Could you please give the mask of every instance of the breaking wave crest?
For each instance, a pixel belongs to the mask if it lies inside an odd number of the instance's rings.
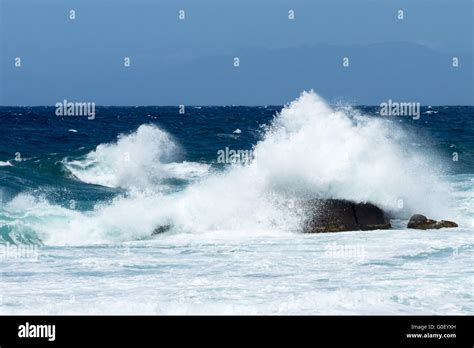
[[[361,115],[350,107],[332,108],[320,97],[312,91],[302,93],[298,99],[289,104],[276,116],[263,137],[254,147],[255,160],[246,165],[234,165],[220,172],[210,171],[207,164],[178,161],[181,150],[169,134],[155,126],[142,124],[133,134],[120,136],[116,142],[101,145],[81,159],[64,159],[64,166],[74,177],[86,183],[125,188],[129,192],[110,201],[96,205],[92,211],[82,212],[59,207],[39,198],[20,195],[5,207],[7,213],[16,217],[13,223],[22,228],[35,230],[42,241],[52,245],[108,243],[148,238],[156,226],[169,225],[172,231],[198,233],[229,232],[233,235],[264,233],[285,233],[298,231],[302,216],[294,201],[310,197],[341,198],[357,201],[370,201],[389,211],[395,216],[405,217],[414,212],[421,212],[436,218],[448,218],[446,207],[447,190],[433,157],[410,146],[410,137],[387,120]],[[160,188],[165,178],[188,178],[190,183],[178,192],[164,192]]]
[[[177,163],[173,161],[179,157],[181,150],[169,134],[153,125],[141,125],[136,131],[129,135],[119,135],[117,142],[98,145],[96,149],[87,154],[84,158],[74,160],[64,159],[63,163],[65,168],[76,178],[86,183],[112,187],[135,188],[149,188],[160,183],[165,179],[174,178],[189,178],[198,177],[207,172],[208,166],[203,164],[183,162]]]

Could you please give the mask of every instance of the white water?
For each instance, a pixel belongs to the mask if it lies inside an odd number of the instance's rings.
[[[472,283],[472,228],[429,232],[399,230],[306,235],[285,233],[262,236],[234,236],[218,233],[161,235],[156,240],[112,245],[80,247],[43,247],[38,250],[38,259],[12,258],[0,260],[4,276],[0,285],[1,298],[0,313],[83,314],[273,314],[474,314]]]
[[[422,149],[412,148],[410,138],[388,122],[359,115],[349,108],[332,109],[314,93],[303,93],[301,97],[283,110],[254,150],[257,159],[248,166],[234,166],[221,173],[212,172],[206,164],[179,162],[179,145],[166,133],[155,126],[143,125],[134,133],[120,136],[116,143],[102,144],[81,160],[64,159],[64,165],[79,181],[127,189],[128,195],[96,206],[93,211],[85,212],[58,207],[40,198],[22,193],[3,207],[6,223],[16,234],[35,233],[46,244],[38,250],[38,259],[7,257],[0,258],[4,275],[0,287],[2,313],[293,313],[320,314],[389,313],[444,314],[473,313],[472,273],[473,231],[473,175],[446,177],[436,168],[436,159]],[[299,234],[300,212],[292,201],[309,196],[332,197],[374,202],[402,219],[393,221],[397,230],[309,235]],[[410,214],[415,212],[457,221],[461,228],[439,231],[413,231],[403,229]],[[164,189],[163,179],[178,178],[189,180],[190,184],[180,192],[170,192]],[[173,226],[170,232],[154,237],[149,237],[154,228],[165,223]],[[334,244],[347,248],[341,255],[329,252]]]
[[[5,166],[14,166],[8,161],[0,161],[0,167]]]
[[[172,161],[180,152],[179,146],[174,142],[170,135],[153,125],[142,125],[133,133],[127,136],[121,135],[116,143],[98,145],[95,151],[90,152],[83,160],[64,160],[64,166],[73,176],[84,182],[94,184],[111,187],[122,187],[130,189],[148,189],[161,180],[168,178],[186,178],[194,176],[200,176],[207,173],[208,166],[203,164],[186,162],[178,163]]]
[[[33,217],[41,213],[41,219],[21,222],[37,232],[47,245],[84,245],[128,241],[149,237],[154,228],[160,225],[172,225],[174,231],[197,233],[216,231],[234,234],[270,234],[274,231],[298,232],[301,220],[300,210],[294,207],[294,200],[307,197],[330,197],[372,202],[400,217],[407,218],[413,213],[422,213],[434,218],[449,219],[467,223],[465,218],[449,207],[449,191],[431,157],[410,145],[409,137],[388,122],[378,119],[357,115],[350,107],[334,111],[316,94],[309,92],[284,108],[274,121],[264,137],[254,148],[256,160],[247,166],[234,166],[222,173],[211,172],[206,164],[176,161],[180,152],[178,144],[165,132],[155,126],[141,125],[135,133],[120,136],[117,142],[100,145],[82,160],[64,160],[65,167],[78,179],[88,183],[125,188],[130,194],[96,206],[92,212],[82,212],[61,208],[40,200],[34,203],[22,196],[16,198],[5,209],[15,215],[28,210]],[[162,181],[167,178],[189,179],[191,183],[184,191],[170,193],[163,189]]]

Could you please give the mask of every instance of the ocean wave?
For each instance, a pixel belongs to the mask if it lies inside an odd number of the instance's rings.
[[[0,161],[0,167],[13,166],[9,161]]]
[[[101,145],[81,159],[63,159],[63,165],[73,176],[86,183],[125,188],[128,193],[96,205],[92,211],[84,212],[59,207],[37,198],[25,206],[20,203],[33,198],[22,196],[7,204],[7,209],[17,214],[28,208],[28,217],[20,218],[22,223],[35,230],[44,243],[54,245],[76,245],[120,242],[148,238],[156,226],[171,225],[171,232],[204,233],[214,232],[231,234],[237,238],[242,235],[298,231],[304,215],[293,201],[309,197],[342,198],[357,201],[370,201],[403,218],[414,212],[421,212],[435,218],[450,219],[451,213],[445,205],[445,199],[449,193],[433,158],[426,151],[410,146],[409,136],[400,129],[381,119],[362,115],[348,107],[333,109],[320,97],[312,91],[302,93],[298,99],[288,105],[276,116],[263,137],[254,147],[255,160],[245,165],[234,165],[221,172],[211,172],[207,165],[191,162],[179,162],[180,147],[168,133],[153,125],[141,125],[134,133],[119,136],[117,142]],[[189,180],[189,184],[176,192],[165,192],[161,189],[164,179],[179,177]],[[40,214],[40,219],[32,218]]]
[[[112,187],[149,189],[163,180],[171,178],[186,179],[193,179],[206,174],[209,168],[206,164],[186,162],[173,162],[173,159],[177,158],[181,150],[170,135],[156,126],[147,124],[141,126],[134,132],[128,135],[119,135],[117,142],[98,145],[95,150],[90,152],[81,159],[74,159],[64,158],[63,163],[64,167],[76,178],[86,183]]]

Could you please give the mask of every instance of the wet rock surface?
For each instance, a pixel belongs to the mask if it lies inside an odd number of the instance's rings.
[[[423,215],[419,214],[414,214],[410,219],[408,223],[407,227],[413,229],[420,229],[424,230],[431,229],[450,228],[459,227],[455,222],[444,220],[437,221],[432,219],[430,219]]]
[[[307,205],[308,213],[308,219],[305,224],[304,228],[304,232],[309,233],[319,233],[349,231],[387,229],[391,228],[389,216],[383,210],[371,203],[356,203],[351,201],[338,199],[317,199],[308,201]]]

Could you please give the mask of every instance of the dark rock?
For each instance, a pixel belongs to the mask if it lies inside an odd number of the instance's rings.
[[[433,229],[448,228],[459,227],[455,222],[449,221],[444,220],[438,221],[432,219],[428,219],[426,216],[419,214],[414,214],[410,219],[407,226],[408,228],[425,230],[428,229]]]
[[[441,220],[439,223],[442,227],[447,228],[451,228],[458,227],[457,223],[451,221],[445,220]]]
[[[426,216],[419,214],[414,214],[410,219],[408,223],[408,228],[413,228],[417,225],[426,223],[428,219],[427,218]]]
[[[171,229],[171,225],[163,225],[161,226],[157,226],[159,227],[155,228],[151,235],[153,236],[154,235],[160,234],[169,231]]]
[[[358,203],[354,205],[355,209],[355,215],[359,226],[361,230],[387,229],[391,228],[390,222],[389,218],[383,210],[376,206],[370,203]]]
[[[307,202],[309,217],[304,227],[304,232],[309,233],[318,233],[363,230],[386,229],[391,227],[389,219],[383,210],[372,204],[368,203],[355,203],[350,201],[337,199],[318,199]]]

